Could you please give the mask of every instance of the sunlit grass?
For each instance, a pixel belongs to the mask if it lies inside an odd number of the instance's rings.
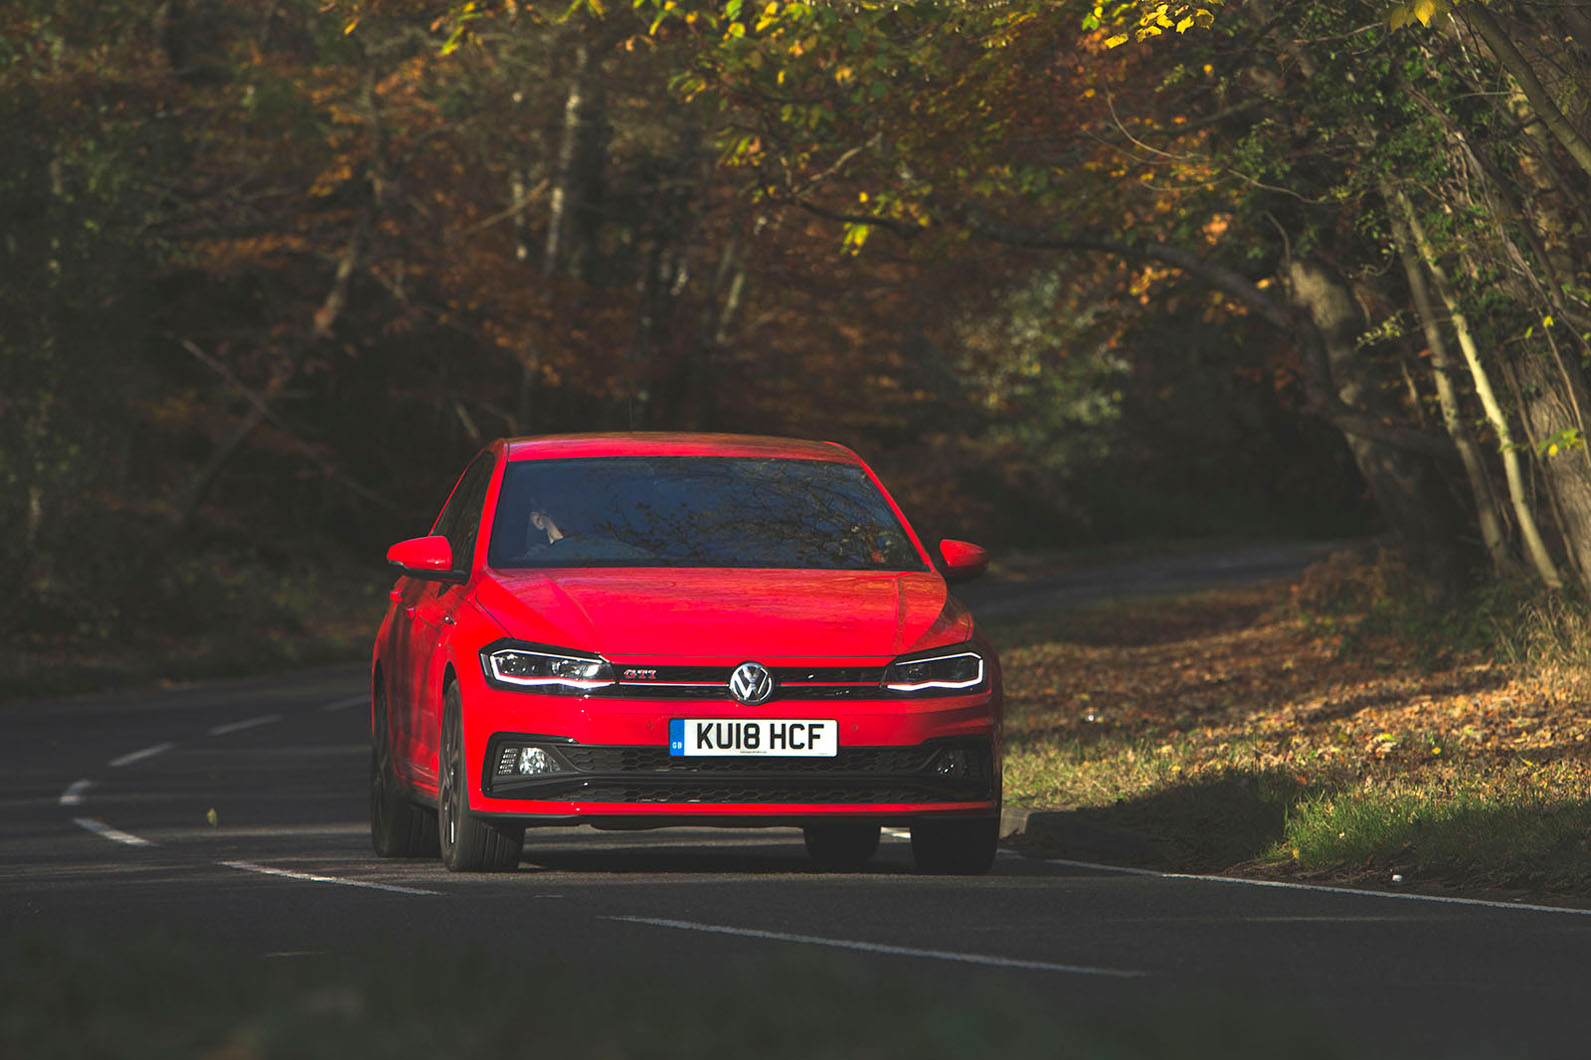
[[[1527,767],[1476,780],[1453,772],[1309,794],[1291,807],[1284,836],[1267,855],[1278,861],[1290,859],[1307,868],[1404,868],[1411,883],[1430,877],[1466,884],[1525,886],[1551,891],[1581,891],[1591,879],[1591,804],[1581,770],[1558,768],[1530,771]]]

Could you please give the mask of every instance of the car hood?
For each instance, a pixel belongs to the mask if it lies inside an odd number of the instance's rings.
[[[694,569],[605,568],[483,572],[475,599],[512,637],[599,653],[616,661],[673,657],[716,658],[724,661],[879,657],[966,641],[973,635],[971,618],[937,573]]]

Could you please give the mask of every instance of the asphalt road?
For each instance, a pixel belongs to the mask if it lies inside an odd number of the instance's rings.
[[[819,873],[807,864],[798,831],[667,830],[629,834],[577,829],[531,831],[519,872],[504,876],[451,876],[433,861],[382,861],[370,854],[366,824],[366,725],[361,668],[337,667],[221,685],[0,706],[5,784],[0,826],[0,913],[11,926],[116,935],[165,925],[267,960],[349,951],[397,937],[510,956],[531,939],[573,975],[599,980],[613,969],[675,981],[704,970],[788,959],[792,953],[900,984],[939,1005],[990,990],[1055,1010],[1125,1021],[1189,1006],[1244,1014],[1346,1043],[1342,1056],[1453,1057],[1583,1057],[1591,1053],[1584,1001],[1591,996],[1591,912],[1169,876],[1003,854],[987,878],[962,879],[916,876],[903,838],[887,838],[876,863],[860,873]],[[1289,1055],[1286,1042],[1265,1055]]]
[[[1364,544],[1360,541],[1326,541],[1318,542],[1286,542],[1154,555],[1107,563],[1093,563],[1073,569],[1016,580],[984,579],[956,587],[956,594],[973,609],[980,621],[995,621],[1018,618],[1034,612],[1101,601],[1206,590],[1232,585],[1257,583],[1296,575],[1313,563],[1333,553]]]

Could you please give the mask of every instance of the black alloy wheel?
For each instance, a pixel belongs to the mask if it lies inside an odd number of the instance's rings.
[[[370,771],[370,824],[373,849],[378,856],[397,858],[434,856],[438,849],[437,817],[434,812],[411,801],[403,791],[397,779],[393,761],[386,697],[382,678],[378,677],[373,695]]]
[[[448,870],[458,872],[503,872],[516,870],[522,851],[524,829],[522,825],[504,824],[473,816],[468,809],[466,785],[468,780],[462,733],[462,706],[457,684],[448,689],[445,699],[440,751],[438,813],[441,860]]]
[[[919,820],[911,826],[911,842],[914,860],[919,871],[930,874],[951,875],[982,875],[991,868],[996,855],[999,837],[1000,817],[996,815],[991,817],[930,819]]]
[[[874,823],[842,821],[834,821],[804,826],[803,831],[807,852],[816,864],[825,869],[853,869],[861,867],[876,853],[880,842],[880,826]]]

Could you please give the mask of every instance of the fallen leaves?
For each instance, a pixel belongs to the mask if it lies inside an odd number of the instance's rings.
[[[1484,658],[1460,658],[1431,669],[1415,663],[1416,653],[1393,638],[1380,638],[1345,655],[1334,638],[1312,631],[1289,606],[1286,587],[1235,590],[1061,614],[996,633],[1003,649],[1009,741],[1017,758],[1038,745],[1072,742],[1085,747],[1104,741],[1122,746],[1122,760],[1133,764],[1141,754],[1176,759],[1173,769],[1185,777],[1237,767],[1280,767],[1309,781],[1339,784],[1348,777],[1518,766],[1528,761],[1572,759],[1589,778],[1583,746],[1591,732],[1591,712],[1578,674],[1512,667]],[[1069,801],[1067,783],[1023,769],[1014,797]]]

